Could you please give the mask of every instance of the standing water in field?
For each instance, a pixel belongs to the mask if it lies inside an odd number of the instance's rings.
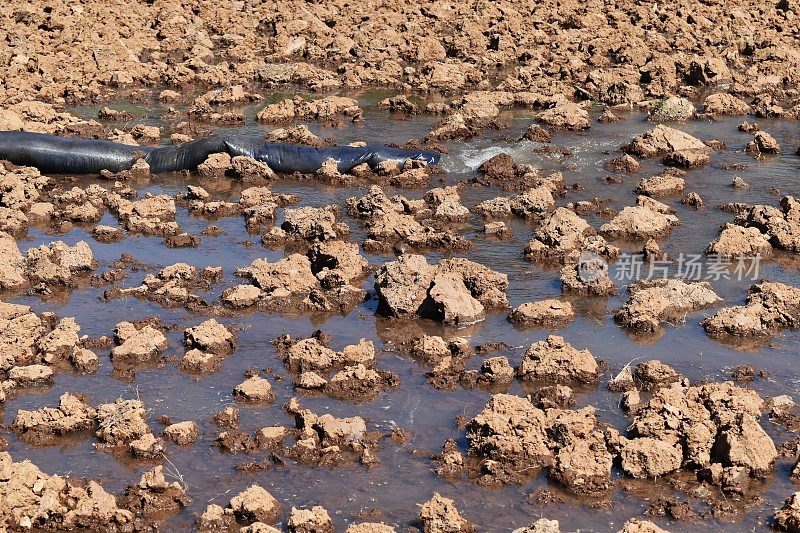
[[[9,308],[7,317],[26,316],[49,334],[32,349],[60,360],[60,336],[97,355],[97,370],[73,353],[54,377],[21,377],[3,402],[6,448],[15,462],[29,459],[45,473],[99,480],[105,490],[119,496],[157,464],[186,494],[156,501],[165,530],[192,530],[210,503],[228,507],[232,498],[255,483],[267,490],[281,507],[262,516],[286,524],[292,507],[324,506],[337,532],[360,521],[391,523],[399,531],[418,524],[419,507],[438,491],[482,531],[513,531],[543,517],[559,520],[565,530],[616,531],[631,517],[652,519],[668,529],[738,531],[764,524],[794,489],[787,471],[794,467],[794,452],[776,453],[798,427],[791,407],[761,403],[761,399],[798,393],[798,298],[782,286],[762,285],[750,299],[765,304],[725,314],[724,308],[746,304],[749,289],[765,280],[798,287],[796,253],[768,231],[742,234],[759,255],[704,253],[727,223],[731,232],[765,227],[758,217],[777,216],[797,193],[797,158],[789,152],[755,158],[743,149],[754,136],[737,130],[738,119],[697,120],[675,126],[698,139],[716,141],[709,163],[685,172],[668,170],[659,157],[631,159],[637,168],[611,168],[626,162],[619,148],[655,127],[641,113],[627,112],[619,123],[597,123],[594,109],[588,131],[555,131],[549,143],[522,140],[534,113],[518,110],[502,112],[507,127],[464,140],[442,140],[440,170],[430,174],[422,164],[342,174],[332,167],[307,175],[278,175],[250,161],[212,156],[194,173],[110,176],[54,175],[38,189],[62,218],[33,216],[43,205],[29,204],[27,237],[19,238],[26,279],[2,301],[31,307],[33,315]],[[437,121],[429,115],[394,116],[373,108],[376,94],[358,95],[365,122],[334,128],[309,122],[307,132],[325,144],[402,144],[427,135]],[[135,117],[111,124],[141,132],[158,125],[162,137],[176,125],[155,105],[114,102],[109,106]],[[20,411],[57,407],[64,393],[86,394],[87,409],[57,430]],[[798,143],[796,123],[766,118],[759,125],[787,148]],[[262,136],[272,130],[254,121],[255,106],[243,109],[245,124],[214,131]],[[758,321],[763,334],[744,338],[711,334],[730,332],[738,316]],[[515,165],[515,178],[492,179],[486,161],[502,162],[505,153]],[[148,488],[144,482],[117,499],[121,505]],[[665,402],[683,406],[674,419],[656,406]],[[772,206],[775,210],[760,216],[737,204]],[[590,244],[568,246],[573,226]],[[94,117],[98,108],[71,109],[77,116]],[[131,413],[124,400],[140,400],[142,413]],[[618,218],[624,213],[645,214],[637,223]],[[524,453],[514,457],[514,439],[522,439]],[[133,434],[120,438],[121,416]],[[35,249],[62,240],[65,248]]]

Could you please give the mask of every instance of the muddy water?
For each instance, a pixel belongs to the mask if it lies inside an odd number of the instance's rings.
[[[379,508],[382,520],[403,530],[415,522],[419,504],[438,491],[455,500],[463,515],[478,524],[481,531],[509,531],[542,516],[561,520],[563,530],[609,531],[618,529],[626,519],[643,514],[651,499],[673,493],[666,480],[650,481],[637,490],[612,492],[610,508],[595,508],[597,501],[570,497],[540,475],[524,485],[489,490],[464,482],[455,484],[436,477],[430,456],[450,437],[467,446],[453,419],[459,414],[470,418],[480,411],[490,394],[478,391],[437,392],[425,382],[425,369],[397,353],[393,343],[423,331],[444,336],[466,335],[473,345],[501,341],[512,347],[506,354],[515,366],[528,345],[549,335],[547,329],[515,330],[501,314],[490,315],[484,322],[459,330],[425,322],[401,324],[375,316],[377,301],[373,296],[346,316],[334,316],[325,320],[253,313],[221,322],[238,327],[238,348],[217,373],[197,380],[181,372],[174,360],[155,366],[138,368],[132,383],[114,378],[107,350],[101,350],[101,370],[90,376],[58,375],[52,387],[10,400],[3,406],[3,423],[10,424],[17,410],[53,405],[66,390],[87,393],[95,404],[122,398],[140,397],[148,408],[154,433],[160,432],[159,416],[199,422],[203,438],[187,449],[166,445],[171,469],[187,483],[193,504],[166,524],[169,531],[192,530],[194,519],[210,502],[226,505],[230,497],[255,482],[268,489],[288,509],[292,506],[324,505],[341,531],[361,513]],[[275,404],[265,408],[242,407],[241,428],[252,433],[265,425],[293,423],[281,406],[296,394],[270,340],[283,333],[303,338],[319,327],[334,337],[336,350],[365,336],[383,349],[378,366],[399,374],[402,385],[368,403],[356,405],[325,398],[301,398],[304,405],[317,412],[366,418],[369,426],[387,432],[396,426],[411,431],[411,440],[400,447],[386,441],[378,467],[312,468],[288,463],[256,474],[242,474],[233,468],[240,461],[268,461],[268,454],[227,455],[211,445],[219,431],[208,419],[232,401],[231,392],[248,368],[274,368]],[[609,366],[605,379],[636,358],[659,358],[693,380],[722,380],[739,363],[770,371],[771,377],[752,384],[762,395],[797,394],[800,383],[800,333],[777,334],[767,346],[746,349],[724,345],[708,338],[698,323],[704,313],[689,315],[684,323],[667,326],[660,340],[634,338],[616,326],[610,315],[627,297],[624,288],[616,298],[575,298],[579,316],[572,324],[557,331],[576,347],[587,347]],[[575,155],[567,159],[534,153],[535,143],[516,141],[532,119],[529,113],[508,114],[509,128],[468,141],[447,142],[450,153],[442,159],[447,184],[473,177],[477,164],[503,150],[520,163],[532,163],[546,171],[563,170],[569,184],[581,185],[557,203],[607,197],[615,210],[635,203],[635,182],[662,169],[657,160],[644,162],[642,171],[613,186],[598,179],[609,174],[602,165],[635,135],[652,127],[633,111],[620,124],[594,124],[587,133],[555,135],[552,144],[569,148]],[[758,163],[741,151],[751,136],[736,131],[737,119],[697,121],[679,127],[702,138],[722,139],[729,148],[713,155],[711,164],[686,176],[687,192],[697,191],[711,208],[695,211],[681,205],[678,198],[667,199],[684,223],[660,244],[671,255],[700,252],[716,236],[719,225],[734,218],[714,207],[729,201],[776,204],[782,194],[800,194],[797,157],[783,154]],[[22,249],[59,239],[71,244],[85,238],[105,270],[126,251],[155,270],[177,262],[223,266],[226,280],[205,296],[215,300],[223,288],[237,283],[232,272],[262,256],[274,261],[284,254],[261,247],[258,235],[247,235],[241,217],[207,221],[179,208],[178,221],[184,231],[198,233],[212,223],[226,232],[218,237],[203,237],[200,249],[168,249],[159,238],[130,237],[117,244],[99,244],[81,227],[59,238],[32,229]],[[131,298],[100,302],[101,288],[90,287],[44,302],[30,295],[13,301],[76,318],[84,335],[110,335],[118,321],[153,316],[177,327],[167,354],[182,357],[182,329],[205,320],[182,309],[169,310]],[[509,275],[511,305],[561,295],[558,272],[526,262],[521,254],[535,226],[518,220],[509,221],[516,238],[504,244],[486,240],[480,233],[481,220],[474,216],[461,230],[477,247],[465,256]],[[120,492],[153,464],[133,463],[94,449],[94,440],[88,434],[53,447],[31,448],[4,431],[15,460],[30,458],[46,472],[101,479],[108,491]],[[436,119],[423,116],[398,121],[371,107],[383,94],[360,95],[367,123],[336,130],[309,125],[316,134],[344,143],[356,140],[384,143],[423,137]],[[762,529],[774,510],[794,490],[788,480],[789,463],[783,461],[762,488],[763,501],[754,501],[739,522],[670,523],[663,519],[653,519],[673,532],[713,528],[723,531]],[[364,193],[364,188],[333,188],[318,183],[281,180],[270,186],[273,191],[299,194],[303,205],[343,204],[347,197]],[[619,398],[601,386],[577,393],[578,406],[595,405],[599,419],[624,429],[628,421],[617,406]],[[789,257],[762,263],[761,277],[800,286],[798,270]],[[760,123],[790,152],[800,143],[796,122],[764,120]],[[750,281],[712,281],[727,305],[743,303]],[[173,194],[184,191],[186,183],[172,177],[155,178],[138,193]],[[168,127],[157,104],[129,105],[139,121]],[[241,187],[229,181],[200,182],[215,198],[236,200]],[[462,191],[462,202],[468,206],[503,193],[489,187]],[[565,501],[543,507],[527,496],[545,486],[559,493]],[[762,421],[778,445],[791,437],[784,428]],[[253,122],[254,108],[244,129],[255,134],[270,129]],[[736,174],[753,186],[741,191],[728,186]],[[348,219],[355,243],[365,237],[357,221]],[[124,286],[139,286],[146,272],[132,272]],[[746,163],[746,170],[722,170],[721,163]],[[624,250],[640,250],[643,243],[619,243]],[[390,257],[367,256],[377,266]],[[83,108],[76,111],[93,117],[97,109]],[[588,218],[596,227],[604,221],[591,214]],[[417,198],[424,191],[397,191]],[[101,223],[116,225],[116,220],[108,214]],[[437,261],[442,254],[428,253],[429,261]],[[470,366],[478,368],[481,356],[474,357]],[[371,291],[372,279],[366,279],[363,287]],[[524,394],[518,383],[510,392]]]

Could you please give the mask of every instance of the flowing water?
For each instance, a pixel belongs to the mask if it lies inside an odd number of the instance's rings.
[[[166,446],[169,459],[188,485],[193,504],[166,523],[166,531],[193,530],[194,519],[211,502],[225,506],[231,497],[254,482],[268,489],[284,507],[322,505],[330,512],[337,530],[342,530],[361,513],[379,508],[382,520],[403,530],[416,521],[418,506],[437,491],[455,500],[461,513],[485,531],[510,531],[543,516],[561,521],[563,531],[616,531],[628,517],[641,516],[652,498],[672,494],[672,487],[664,480],[649,481],[643,491],[613,491],[610,510],[590,505],[597,499],[572,498],[541,475],[524,485],[492,489],[439,479],[428,456],[439,451],[444,440],[454,437],[465,450],[466,442],[454,419],[458,414],[471,418],[481,410],[490,393],[475,390],[437,391],[426,383],[425,369],[392,348],[414,332],[467,337],[473,345],[501,341],[512,347],[503,353],[515,367],[528,346],[552,333],[545,329],[517,330],[505,320],[505,313],[490,314],[485,321],[459,330],[423,321],[404,327],[376,315],[377,299],[373,296],[345,316],[334,316],[324,321],[255,312],[221,322],[239,327],[237,351],[225,359],[219,372],[197,380],[180,371],[174,359],[160,365],[138,368],[132,383],[113,378],[108,350],[100,350],[101,369],[92,376],[57,375],[52,387],[20,395],[1,406],[4,424],[10,424],[18,410],[54,405],[64,391],[87,393],[95,404],[136,396],[146,404],[155,434],[161,431],[157,418],[163,414],[175,421],[196,420],[203,437],[191,447]],[[412,438],[402,446],[385,442],[378,467],[311,468],[290,462],[261,473],[243,474],[233,468],[239,461],[267,461],[268,452],[256,452],[253,456],[224,454],[211,444],[220,430],[209,419],[232,401],[231,391],[249,368],[271,368],[283,380],[270,379],[277,397],[273,405],[255,408],[241,405],[241,429],[251,433],[266,425],[293,425],[281,405],[297,394],[270,341],[283,333],[305,338],[319,328],[335,337],[334,350],[367,337],[379,348],[378,367],[398,373],[402,385],[365,404],[352,404],[324,397],[300,399],[303,405],[319,413],[365,417],[369,428],[387,432],[396,427],[409,430]],[[611,314],[626,301],[625,280],[619,278],[620,294],[609,298],[573,298],[579,317],[556,332],[577,348],[588,348],[610,368],[598,386],[577,393],[577,406],[595,405],[599,419],[623,430],[629,422],[618,407],[619,395],[609,393],[602,383],[625,364],[639,358],[659,358],[693,380],[725,380],[734,366],[748,363],[771,374],[751,385],[763,395],[798,394],[800,334],[786,330],[764,346],[745,350],[708,339],[699,323],[705,313],[690,314],[681,324],[668,325],[656,342],[633,338],[615,324]],[[507,113],[509,129],[488,132],[473,140],[445,142],[450,153],[442,158],[448,185],[475,176],[478,164],[501,151],[511,154],[516,162],[536,165],[545,172],[562,170],[569,185],[580,185],[557,203],[604,197],[615,210],[635,203],[635,182],[663,170],[658,160],[644,161],[640,172],[615,185],[602,182],[605,162],[619,154],[618,148],[651,127],[640,113],[630,112],[620,124],[593,124],[588,132],[556,134],[551,144],[571,149],[573,158],[535,153],[536,143],[518,140],[531,121],[531,112]],[[756,162],[741,150],[752,137],[737,131],[737,118],[717,121],[694,121],[678,127],[703,139],[723,140],[729,148],[713,153],[711,164],[687,174],[687,192],[697,191],[710,207],[696,211],[682,206],[678,197],[666,199],[684,223],[659,243],[670,256],[700,253],[733,216],[716,208],[731,201],[776,205],[782,195],[799,194],[797,157],[787,154]],[[32,228],[21,249],[61,239],[70,244],[86,239],[104,271],[126,251],[155,270],[177,262],[224,267],[225,280],[204,296],[210,301],[237,281],[232,272],[263,256],[274,262],[284,254],[260,246],[258,235],[247,235],[241,216],[208,221],[179,208],[178,221],[183,230],[197,234],[212,223],[225,231],[220,237],[203,237],[199,249],[169,249],[156,237],[129,237],[116,244],[98,244],[83,227],[57,237]],[[44,302],[34,295],[16,298],[14,302],[76,318],[84,335],[111,335],[117,322],[152,316],[179,327],[169,335],[168,355],[182,357],[182,330],[208,318],[169,308],[131,298],[101,302],[103,288],[88,287]],[[460,229],[477,247],[465,256],[510,276],[510,304],[561,297],[559,273],[523,260],[523,249],[536,225],[518,219],[509,221],[515,238],[501,243],[484,238],[481,218],[474,216]],[[153,465],[128,461],[95,449],[95,440],[88,435],[50,447],[32,448],[5,431],[14,460],[30,459],[47,472],[100,479],[107,490],[119,493]],[[425,115],[398,120],[373,107],[382,93],[358,95],[365,110],[365,125],[331,129],[308,124],[314,133],[342,144],[357,140],[400,143],[425,136],[436,119]],[[787,478],[791,463],[780,460],[772,476],[759,488],[762,498],[737,522],[670,523],[664,519],[654,520],[672,531],[720,530],[743,531],[761,527],[794,489]],[[311,181],[278,180],[270,189],[300,195],[302,205],[340,205],[368,187],[337,188]],[[780,255],[761,264],[761,277],[800,286],[796,261]],[[791,153],[800,142],[796,121],[762,120],[761,124]],[[137,122],[156,124],[170,132],[159,103],[120,104],[111,107],[133,111]],[[751,281],[718,280],[711,283],[728,306],[743,303]],[[166,175],[154,179],[138,193],[173,194],[185,191],[185,181]],[[200,183],[217,199],[236,201],[242,185],[225,180]],[[507,194],[497,189],[475,187],[462,190],[462,203],[469,207],[484,199]],[[566,500],[542,508],[528,494],[547,485]],[[272,129],[254,121],[258,105],[247,109],[248,123],[241,129],[260,133]],[[785,428],[761,421],[778,445],[791,437]],[[365,237],[359,223],[346,217],[354,243]],[[139,286],[146,272],[132,272],[122,285]],[[739,191],[729,186],[735,174],[753,186]],[[723,170],[721,163],[746,163],[746,170]],[[642,242],[621,244],[623,251],[641,250]],[[378,265],[393,258],[366,255],[371,264]],[[425,191],[387,190],[418,198]],[[95,107],[71,111],[96,117]],[[604,221],[597,215],[586,216],[596,228]],[[442,253],[426,253],[430,263],[440,260]],[[480,354],[470,360],[470,368],[480,367]],[[107,213],[102,223],[116,225],[116,219]],[[373,279],[364,280],[364,288],[371,292]],[[509,392],[524,394],[517,382]]]

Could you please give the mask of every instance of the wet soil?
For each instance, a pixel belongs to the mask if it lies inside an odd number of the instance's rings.
[[[111,359],[112,341],[92,345],[101,362],[96,374],[57,373],[51,383],[18,390],[0,406],[5,426],[10,427],[18,411],[58,405],[59,396],[69,391],[86,395],[93,406],[125,399],[142,400],[153,435],[161,435],[170,422],[196,421],[200,435],[193,443],[164,442],[167,481],[180,481],[190,498],[165,516],[163,530],[189,531],[210,502],[226,507],[231,497],[257,482],[281,504],[279,522],[286,523],[292,507],[324,506],[337,531],[368,516],[404,530],[418,526],[418,507],[436,492],[453,500],[462,517],[485,531],[510,531],[543,516],[559,520],[564,530],[617,531],[629,517],[646,518],[671,531],[739,531],[765,528],[788,495],[796,490],[789,477],[795,457],[780,459],[764,478],[751,480],[747,498],[718,496],[710,505],[688,495],[696,488],[681,473],[647,480],[631,479],[614,463],[611,490],[600,496],[576,497],[542,471],[521,483],[484,486],[437,475],[435,458],[449,438],[463,454],[469,448],[460,418],[470,420],[483,410],[493,391],[484,387],[433,387],[429,381],[430,368],[403,349],[403,343],[422,334],[465,338],[469,346],[495,345],[501,348],[464,358],[465,369],[480,371],[484,359],[506,355],[512,368],[519,367],[529,346],[555,333],[580,350],[587,347],[599,362],[600,379],[574,388],[574,410],[594,405],[598,425],[615,427],[624,434],[630,420],[620,407],[620,394],[610,392],[604,384],[632,361],[658,359],[694,382],[723,381],[744,364],[754,368],[746,385],[763,396],[798,395],[800,333],[788,330],[744,344],[710,339],[699,322],[722,306],[743,305],[753,281],[710,280],[723,305],[674,317],[646,336],[619,325],[613,313],[627,302],[629,280],[609,274],[620,290],[609,297],[562,295],[559,266],[533,263],[524,259],[524,249],[540,221],[513,216],[505,221],[514,236],[501,241],[483,234],[484,218],[473,213],[455,227],[475,248],[458,254],[508,276],[509,311],[525,303],[548,299],[568,299],[576,319],[548,327],[515,325],[507,321],[508,312],[486,311],[485,320],[459,328],[423,319],[388,319],[380,315],[372,275],[350,282],[366,291],[366,297],[345,313],[282,313],[278,310],[229,310],[215,318],[235,334],[235,350],[218,357],[213,372],[200,375],[182,370],[185,330],[208,320],[204,306],[162,305],[163,300],[124,295],[108,300],[102,297],[110,287],[140,287],[147,276],[175,263],[222,268],[222,278],[195,291],[207,302],[219,301],[223,289],[243,283],[234,273],[262,257],[273,263],[296,250],[261,246],[259,233],[249,233],[241,216],[208,219],[179,206],[174,218],[184,232],[201,236],[198,247],[169,247],[162,236],[127,235],[120,241],[95,240],[87,224],[56,234],[32,226],[19,242],[21,250],[61,240],[72,246],[82,239],[90,244],[99,274],[114,269],[122,254],[131,254],[123,275],[106,282],[44,293],[8,293],[2,300],[74,318],[88,338],[112,337],[120,321],[153,325],[170,343],[163,352],[124,368]],[[482,180],[479,164],[504,152],[518,165],[533,164],[543,175],[563,171],[567,191],[556,198],[556,205],[599,198],[613,213],[635,204],[638,180],[664,172],[660,159],[642,159],[637,173],[614,173],[619,179],[609,180],[608,161],[621,156],[620,147],[653,127],[644,113],[615,110],[620,122],[597,123],[602,109],[591,109],[589,131],[553,132],[549,145],[569,149],[569,158],[522,138],[535,117],[531,111],[502,112],[508,127],[467,140],[444,140],[443,173],[434,175],[430,187],[410,190],[384,186],[385,192],[420,200],[428,188]],[[701,139],[719,139],[727,148],[712,152],[710,164],[687,171],[684,192],[698,192],[708,207],[697,210],[681,203],[679,195],[659,199],[673,208],[682,223],[657,242],[668,256],[701,253],[735,215],[717,208],[731,202],[777,206],[783,195],[800,195],[794,149],[757,160],[743,151],[752,136],[738,131],[739,118],[714,120],[694,120],[676,127]],[[324,332],[325,344],[336,353],[367,338],[376,348],[375,368],[395,375],[399,383],[365,399],[295,389],[296,376],[284,366],[276,340],[284,335],[307,339],[317,330]],[[39,447],[6,428],[0,432],[14,461],[30,459],[46,473],[99,480],[107,491],[120,496],[155,463],[96,448],[97,440],[80,431]],[[256,445],[251,436],[266,426],[295,427],[295,418],[282,407],[294,397],[315,414],[363,418],[378,443],[367,452],[345,448],[334,462],[311,460]],[[392,92],[350,94],[364,111],[364,122],[331,129],[309,122],[311,132],[340,144],[356,141],[399,144],[426,136],[438,118],[427,115],[393,118],[375,105]],[[347,198],[366,195],[369,182],[343,186],[283,177],[269,184],[271,192],[299,196],[297,207],[340,206],[340,219],[350,227],[349,242],[363,243],[367,236],[362,222],[347,215]],[[227,177],[208,179],[191,176],[156,176],[136,187],[138,196],[184,194],[187,185],[203,186],[215,201],[236,202],[245,184]],[[105,104],[136,117],[124,125],[159,125],[165,137],[174,127],[156,101],[135,104],[119,101]],[[244,454],[225,451],[216,443],[221,430],[211,418],[231,404],[238,407]],[[800,286],[796,257],[777,249],[769,261],[762,261],[760,278]],[[236,401],[232,389],[253,375],[268,379],[274,401]],[[797,121],[765,118],[758,121],[785,148],[800,145]],[[459,187],[460,202],[468,208],[498,196],[516,196],[493,184]],[[786,427],[763,417],[760,423],[778,447],[795,437]],[[242,108],[245,133],[262,134],[270,129],[253,121],[263,104]],[[64,188],[109,182],[96,179],[53,176]],[[537,389],[515,379],[501,389],[522,396]],[[596,229],[609,220],[607,211],[580,212]],[[623,253],[641,251],[644,241],[613,240]],[[395,257],[361,252],[375,270]],[[69,109],[78,116],[96,117],[100,106]],[[429,264],[437,264],[449,254],[433,250],[424,252]],[[118,226],[116,218],[105,212],[98,224]],[[735,175],[745,179],[750,188],[730,187]],[[279,208],[273,224],[280,227],[285,213]]]

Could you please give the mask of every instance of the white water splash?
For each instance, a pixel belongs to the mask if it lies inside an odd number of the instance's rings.
[[[499,154],[505,153],[511,156],[515,162],[521,164],[534,163],[536,154],[532,151],[538,144],[530,141],[523,141],[511,144],[494,145],[482,147],[472,147],[468,144],[462,149],[457,152],[446,155],[442,158],[442,163],[445,169],[450,172],[461,173],[465,173],[474,171],[484,162]]]

